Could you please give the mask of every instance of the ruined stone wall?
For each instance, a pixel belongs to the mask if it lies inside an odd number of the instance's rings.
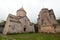
[[[52,9],[50,10],[46,9],[48,8],[44,8],[39,12],[38,19],[38,26],[39,30],[38,28],[39,32],[45,32],[50,33],[48,32],[53,33],[57,31],[58,32],[59,31],[59,27],[57,27],[58,23],[56,20],[56,18]],[[49,26],[48,27],[48,25],[49,25]]]
[[[40,29],[41,27],[40,32],[52,33],[55,33],[55,30],[53,26],[44,26],[46,27],[42,26],[41,25]]]

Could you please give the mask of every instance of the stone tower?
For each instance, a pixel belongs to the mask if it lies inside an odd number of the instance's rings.
[[[38,28],[39,32],[49,32],[47,33],[52,32],[54,33],[55,31],[55,29],[58,24],[56,20],[56,18],[52,9],[50,10],[46,9],[48,8],[44,8],[39,12],[38,19],[38,24],[39,30]]]
[[[17,13],[16,16],[21,16],[21,17],[26,15],[26,12],[22,6],[18,11],[17,9]]]

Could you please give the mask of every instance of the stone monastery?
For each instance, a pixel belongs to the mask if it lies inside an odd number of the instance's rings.
[[[26,12],[23,7],[21,8],[18,10],[17,9],[16,16],[11,14],[8,15],[6,22],[4,27],[0,27],[0,32],[2,32],[2,34],[7,35],[5,34],[10,34],[15,33],[13,34],[18,33],[28,33],[32,32],[35,33],[36,32],[36,28],[39,33],[41,32],[52,33],[56,33],[60,32],[60,26],[56,20],[56,18],[54,14],[53,9],[50,10],[46,8],[42,8],[40,12],[39,13],[37,21],[37,26],[35,26],[35,24],[30,22],[30,21],[26,15]]]

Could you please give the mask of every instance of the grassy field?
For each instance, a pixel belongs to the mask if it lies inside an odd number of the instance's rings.
[[[16,34],[3,36],[0,36],[0,40],[60,40],[60,34],[52,34],[40,33],[29,33],[27,34]]]

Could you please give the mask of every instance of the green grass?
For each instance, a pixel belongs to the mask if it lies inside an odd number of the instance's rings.
[[[60,34],[52,34],[40,33],[29,33],[27,34],[16,34],[3,36],[0,36],[0,40],[60,40]]]

